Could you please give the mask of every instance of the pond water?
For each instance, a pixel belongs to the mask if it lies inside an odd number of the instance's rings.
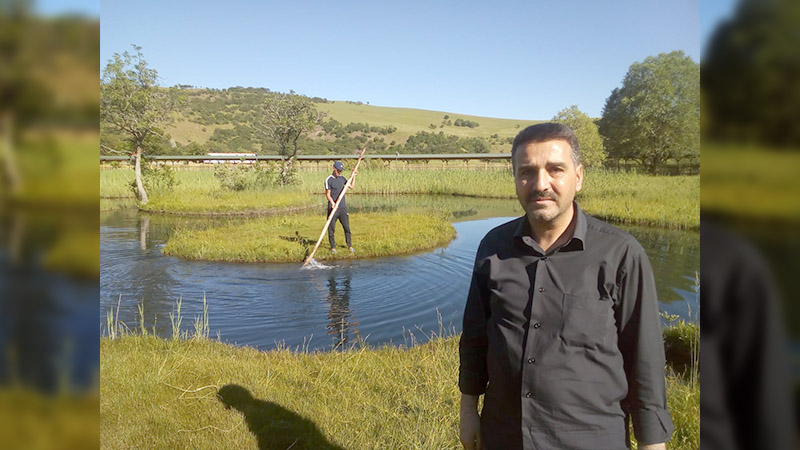
[[[386,258],[330,262],[331,269],[300,270],[300,263],[282,264],[249,264],[188,261],[162,254],[161,249],[175,228],[205,227],[242,219],[183,218],[140,214],[134,209],[125,209],[101,214],[101,316],[119,304],[119,319],[132,328],[139,327],[138,304],[143,306],[145,327],[163,336],[171,336],[170,313],[174,313],[177,300],[182,297],[182,329],[193,329],[193,319],[201,314],[203,297],[207,300],[211,335],[226,342],[266,349],[284,346],[294,349],[325,350],[362,339],[374,346],[386,344],[407,345],[427,341],[433,333],[459,333],[475,252],[482,237],[492,228],[521,215],[521,209],[515,201],[432,196],[369,197],[353,196],[351,214],[359,211],[429,209],[450,213],[458,235],[449,245],[423,253]],[[695,232],[635,227],[623,227],[637,237],[647,251],[654,269],[662,310],[694,320],[697,316],[698,299],[694,289],[695,271],[699,270],[699,234]],[[354,247],[358,245],[358,230],[354,229]]]
[[[80,391],[96,387],[99,364],[99,343],[97,330],[99,293],[97,289],[96,273],[77,273],[64,265],[78,266],[78,260],[86,257],[95,269],[98,253],[96,236],[98,223],[96,212],[84,213],[65,210],[49,212],[0,205],[0,351],[4,355],[0,360],[0,386],[21,384],[44,392],[59,392],[65,389]],[[54,263],[60,249],[72,239],[83,234],[96,238],[83,241],[86,245],[80,255],[70,250],[68,262]]]

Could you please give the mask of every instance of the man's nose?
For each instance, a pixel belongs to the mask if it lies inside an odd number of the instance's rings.
[[[550,186],[549,177],[547,171],[543,170],[537,174],[535,181],[535,187],[537,191],[544,191],[549,190]]]

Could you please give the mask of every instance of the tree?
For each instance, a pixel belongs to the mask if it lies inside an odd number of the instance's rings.
[[[652,173],[670,158],[699,157],[700,97],[699,65],[680,50],[648,57],[642,62],[637,62],[631,65],[625,77],[621,88],[614,89],[606,101],[599,125],[599,129],[610,157],[638,160]]]
[[[717,27],[709,42],[702,61],[703,119],[705,132],[717,139],[756,141],[778,147],[797,148],[800,143],[800,89],[797,82],[800,75],[800,35],[797,22],[800,15],[800,3],[788,0],[776,1],[744,0],[739,2],[734,15]]]
[[[148,196],[142,180],[142,170],[141,163],[145,140],[153,134],[159,134],[159,127],[170,123],[170,114],[180,102],[175,88],[165,89],[158,86],[158,75],[156,70],[149,67],[141,52],[141,47],[133,45],[136,54],[132,55],[126,51],[122,55],[115,53],[103,71],[100,88],[100,104],[101,120],[127,135],[135,148],[135,179],[137,196],[142,204],[148,203]]]
[[[317,111],[312,101],[304,96],[296,94],[293,90],[287,94],[281,93],[274,93],[264,104],[264,127],[267,133],[279,145],[279,153],[286,158],[280,173],[279,184],[283,187],[289,180],[293,165],[299,152],[298,141],[301,136],[311,131],[322,122],[323,115]]]
[[[30,13],[31,6],[29,1],[15,1],[1,7],[0,12],[0,163],[3,167],[3,176],[6,185],[12,193],[18,193],[22,188],[23,181],[22,173],[16,159],[16,141],[21,125],[40,114],[51,104],[52,93],[33,75],[35,63],[39,57],[39,52],[29,34],[35,22]]]
[[[582,164],[587,167],[601,167],[606,158],[606,154],[603,147],[603,143],[597,126],[589,116],[578,109],[577,105],[573,105],[560,111],[553,117],[552,121],[564,124],[570,127],[574,132],[577,138],[580,150],[581,160]]]

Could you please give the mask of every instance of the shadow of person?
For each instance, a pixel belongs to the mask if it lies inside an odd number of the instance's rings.
[[[243,415],[250,431],[256,436],[259,450],[285,450],[290,448],[294,450],[307,449],[334,450],[344,450],[343,448],[328,441],[313,422],[275,403],[254,398],[248,390],[241,386],[233,384],[228,384],[219,389],[217,396],[226,409],[234,408]]]

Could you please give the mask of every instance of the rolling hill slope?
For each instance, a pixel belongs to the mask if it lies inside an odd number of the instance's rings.
[[[442,132],[447,135],[485,139],[489,144],[492,152],[510,151],[510,141],[522,128],[541,121],[490,118],[440,111],[379,106],[346,101],[325,101],[315,103],[318,110],[326,114],[325,121],[335,120],[341,124],[362,123],[374,127],[394,127],[395,131],[381,136],[387,144],[393,142],[404,145],[409,137],[419,132]],[[268,89],[235,88],[227,91],[212,91],[196,89],[187,89],[183,92],[190,100],[183,109],[175,114],[175,122],[165,130],[178,145],[196,144],[205,145],[209,143],[217,130],[232,130],[239,126],[252,128],[254,106],[261,103]],[[321,132],[312,134],[311,139],[329,141],[333,137]],[[479,124],[473,127],[453,125],[458,119]]]

